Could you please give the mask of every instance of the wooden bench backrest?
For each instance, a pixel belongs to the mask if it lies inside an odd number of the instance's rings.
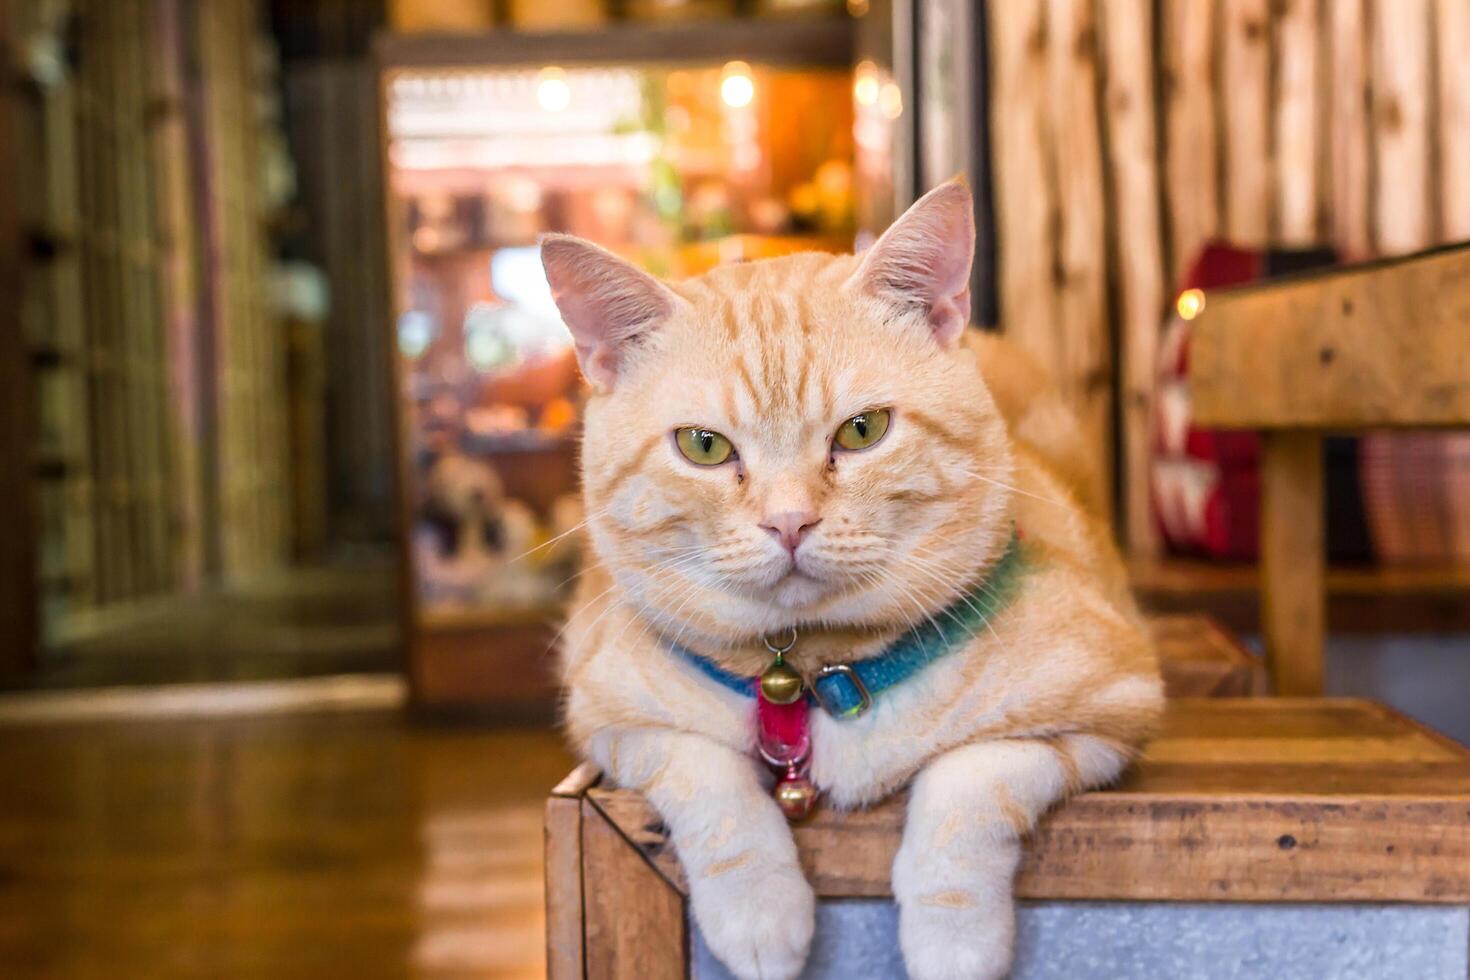
[[[1204,308],[1192,324],[1189,371],[1195,423],[1206,427],[1261,430],[1263,437],[1261,536],[1262,627],[1272,679],[1278,694],[1310,695],[1322,692],[1325,631],[1325,502],[1321,435],[1327,431],[1470,426],[1470,244],[1429,252],[1251,288],[1206,295]]]

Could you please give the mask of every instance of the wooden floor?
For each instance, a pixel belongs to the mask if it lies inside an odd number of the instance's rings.
[[[555,734],[543,731],[490,731],[416,725],[389,711],[328,716],[0,728],[0,977],[543,977],[541,810],[547,790],[572,764]]]

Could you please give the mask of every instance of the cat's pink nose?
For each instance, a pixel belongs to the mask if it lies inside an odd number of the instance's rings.
[[[759,526],[772,534],[793,556],[809,531],[820,523],[820,518],[814,513],[803,511],[789,511],[767,516]]]

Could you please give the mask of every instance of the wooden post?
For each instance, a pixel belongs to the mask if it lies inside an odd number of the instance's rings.
[[[1049,178],[1051,167],[1048,139],[1045,8],[1041,0],[987,4],[992,51],[994,160],[1000,311],[1004,331],[1052,371],[1060,356],[1054,345],[1054,327],[1059,316],[1053,280],[1055,253],[1055,190]]]
[[[1057,187],[1058,242],[1053,280],[1057,292],[1058,318],[1053,324],[1034,324],[1031,328],[1056,330],[1056,359],[1050,366],[1078,418],[1085,445],[1092,454],[1091,469],[1105,491],[1100,498],[1106,518],[1114,511],[1112,472],[1115,464],[1113,429],[1113,345],[1106,296],[1107,258],[1098,81],[1098,33],[1094,0],[1048,0],[1048,77],[1051,105],[1050,128]]]
[[[1372,5],[1372,83],[1374,95],[1373,138],[1377,168],[1375,208],[1378,251],[1383,254],[1398,254],[1427,247],[1432,241],[1432,220],[1430,206],[1430,141],[1428,111],[1431,86],[1429,68],[1430,0],[1376,0]]]
[[[1319,0],[1286,0],[1280,6],[1275,32],[1276,100],[1274,161],[1277,226],[1276,240],[1291,247],[1307,247],[1320,242],[1321,132],[1319,106],[1321,102],[1318,50],[1321,33]]]
[[[1276,431],[1263,434],[1261,540],[1262,592],[1262,624],[1268,665],[1277,695],[1302,697],[1322,692],[1325,631],[1324,496],[1322,437],[1316,432]]]
[[[1225,147],[1225,231],[1235,245],[1260,248],[1268,242],[1270,207],[1270,10],[1268,0],[1224,0],[1222,91]]]
[[[1470,4],[1462,0],[1438,0],[1434,32],[1438,42],[1438,124],[1440,155],[1439,164],[1439,195],[1441,199],[1442,238],[1451,241],[1470,239],[1470,56]]]
[[[1220,232],[1219,177],[1219,142],[1217,136],[1217,105],[1214,81],[1216,62],[1217,0],[1179,0],[1161,5],[1165,163],[1165,194],[1171,238],[1167,287],[1173,289],[1201,246]]]
[[[1158,338],[1166,303],[1159,202],[1158,134],[1156,129],[1152,47],[1154,38],[1153,4],[1146,0],[1103,0],[1101,10],[1106,86],[1104,112],[1108,125],[1109,166],[1113,204],[1110,248],[1115,256],[1119,298],[1119,325],[1123,516],[1129,552],[1136,556],[1154,556],[1161,548],[1151,511],[1148,474],[1152,451],[1151,424]]]
[[[1331,241],[1350,260],[1364,260],[1373,253],[1370,229],[1370,193],[1368,52],[1366,38],[1364,0],[1330,0],[1331,96],[1329,131],[1331,171]]]

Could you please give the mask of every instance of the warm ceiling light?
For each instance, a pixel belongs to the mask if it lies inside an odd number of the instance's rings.
[[[856,67],[853,93],[855,101],[861,106],[871,106],[877,103],[879,96],[880,86],[877,69],[873,62],[864,60]]]
[[[755,88],[750,66],[744,62],[732,61],[724,66],[720,88],[721,100],[731,108],[743,108],[750,105],[754,98]]]
[[[549,67],[543,69],[538,75],[536,91],[536,98],[540,107],[547,112],[560,112],[570,106],[571,94],[565,71],[561,68]]]
[[[869,11],[869,0],[847,0],[846,5],[848,14],[856,19],[865,16]]]
[[[1203,311],[1205,304],[1205,295],[1203,291],[1197,288],[1193,288],[1183,291],[1178,298],[1176,304],[1176,309],[1181,319],[1188,321],[1193,320]]]

